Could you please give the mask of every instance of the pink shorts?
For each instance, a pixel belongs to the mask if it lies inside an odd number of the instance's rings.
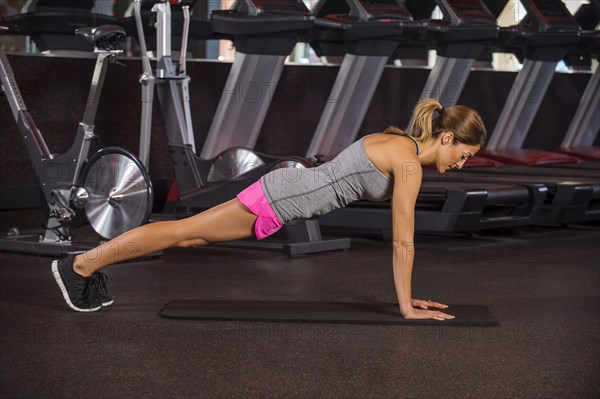
[[[237,198],[258,217],[254,226],[255,234],[257,239],[261,240],[277,232],[283,225],[268,202],[264,194],[260,180],[259,180],[238,194]]]

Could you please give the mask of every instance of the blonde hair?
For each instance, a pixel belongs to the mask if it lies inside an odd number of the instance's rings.
[[[476,111],[469,107],[461,105],[452,106],[445,108],[436,99],[428,98],[420,102],[415,106],[414,113],[414,121],[408,132],[393,126],[388,127],[383,133],[387,134],[410,135],[418,141],[423,143],[447,131],[454,133],[454,144],[461,143],[469,145],[480,145],[483,150],[486,139],[486,129],[480,116]]]

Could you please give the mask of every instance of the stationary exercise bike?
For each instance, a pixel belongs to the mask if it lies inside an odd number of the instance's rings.
[[[142,163],[126,149],[117,147],[103,148],[87,160],[91,141],[95,138],[94,122],[108,64],[113,62],[122,51],[119,43],[125,38],[125,29],[114,25],[104,25],[92,28],[88,27],[78,29],[74,33],[94,45],[97,58],[83,119],[78,125],[75,141],[65,154],[52,154],[41,133],[27,109],[18,87],[10,64],[4,52],[0,52],[0,94],[6,97],[36,173],[49,211],[45,233],[34,246],[34,252],[48,252],[48,248],[41,248],[47,244],[53,246],[56,253],[56,243],[61,246],[60,250],[72,243],[71,230],[73,222],[83,217],[87,219],[95,231],[104,239],[110,239],[147,222],[152,209],[153,193],[151,182]],[[26,244],[21,241],[16,247],[26,252]],[[3,249],[10,250],[4,246],[8,240],[2,240]]]

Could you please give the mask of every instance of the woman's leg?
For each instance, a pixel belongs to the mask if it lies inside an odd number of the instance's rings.
[[[129,231],[112,240],[76,257],[73,266],[74,270],[79,274],[86,277],[91,275],[98,270],[108,265],[138,257],[170,247],[200,246],[212,243],[230,241],[250,237],[254,235],[253,227],[257,217],[236,198],[191,217],[180,220],[151,223]]]

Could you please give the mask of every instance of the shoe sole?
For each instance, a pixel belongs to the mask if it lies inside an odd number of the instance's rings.
[[[65,300],[69,306],[71,308],[76,311],[81,312],[92,312],[100,310],[103,307],[101,306],[94,308],[84,309],[76,307],[71,301],[67,290],[62,280],[58,267],[59,261],[55,260],[52,264],[52,272],[55,279],[62,293]]]
[[[102,307],[106,307],[111,306],[114,302],[114,300],[109,301],[111,302],[104,302],[102,303]]]

